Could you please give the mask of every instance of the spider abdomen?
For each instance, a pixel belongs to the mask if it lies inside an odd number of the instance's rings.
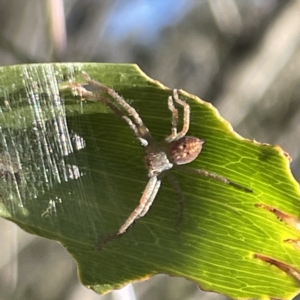
[[[172,162],[177,165],[187,164],[196,159],[201,151],[204,141],[198,138],[189,136],[185,136],[177,140],[174,141],[169,144],[169,157],[171,161]]]

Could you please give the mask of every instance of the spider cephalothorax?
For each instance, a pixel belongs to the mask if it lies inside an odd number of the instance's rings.
[[[147,213],[155,198],[159,190],[163,176],[175,165],[179,166],[190,163],[197,158],[201,151],[204,141],[196,137],[186,135],[189,129],[190,117],[190,106],[179,98],[177,89],[173,89],[173,95],[168,97],[168,107],[172,114],[172,121],[171,134],[164,139],[164,141],[156,142],[153,138],[150,131],[144,124],[136,110],[130,105],[117,93],[112,89],[98,82],[93,80],[85,73],[83,74],[89,85],[99,89],[93,92],[89,91],[80,84],[71,84],[71,86],[84,100],[99,101],[104,103],[125,121],[145,148],[146,153],[145,160],[148,171],[149,180],[138,205],[124,223],[119,229],[116,235],[123,235],[136,219],[143,217]],[[195,169],[182,166],[182,170],[191,174],[206,176],[232,186],[245,192],[252,192],[251,190],[231,181],[223,176],[201,169]],[[183,108],[183,127],[181,131],[177,133],[178,111],[175,107],[175,103]],[[109,95],[113,101],[102,95],[103,92]]]

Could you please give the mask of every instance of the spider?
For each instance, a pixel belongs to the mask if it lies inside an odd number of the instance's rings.
[[[153,138],[151,133],[145,125],[136,110],[130,105],[116,92],[112,89],[96,81],[91,79],[87,73],[82,72],[89,86],[93,88],[93,92],[86,89],[82,84],[74,83],[69,86],[76,92],[76,94],[81,96],[82,100],[88,100],[96,102],[100,101],[104,103],[113,111],[125,121],[145,149],[146,154],[145,159],[149,180],[140,199],[139,205],[138,205],[119,229],[115,236],[122,236],[130,226],[138,219],[146,215],[156,196],[160,188],[162,179],[165,174],[176,165],[180,167],[185,172],[192,174],[200,175],[211,178],[245,192],[252,193],[252,190],[242,186],[220,175],[201,169],[194,169],[182,165],[188,164],[196,159],[201,151],[204,141],[196,137],[186,135],[189,129],[190,119],[190,106],[179,98],[178,90],[174,88],[172,96],[168,96],[168,108],[172,114],[171,123],[171,133],[162,142],[156,142]],[[181,131],[177,132],[178,116],[178,111],[174,103],[183,107],[183,127]],[[114,101],[109,100],[101,95],[101,92],[108,94]]]

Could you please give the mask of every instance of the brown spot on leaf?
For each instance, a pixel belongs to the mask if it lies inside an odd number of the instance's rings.
[[[255,254],[254,257],[263,261],[271,264],[275,266],[289,275],[293,276],[297,281],[300,281],[300,272],[296,269],[282,262],[276,260],[272,258],[259,254]]]
[[[280,220],[284,222],[288,225],[298,230],[300,230],[300,223],[299,219],[294,216],[289,215],[275,208],[261,203],[257,203],[256,205],[255,203],[255,207],[262,208],[274,214]]]
[[[293,245],[296,250],[300,250],[300,240],[298,239],[288,239],[284,240],[284,242],[288,243],[292,245]]]

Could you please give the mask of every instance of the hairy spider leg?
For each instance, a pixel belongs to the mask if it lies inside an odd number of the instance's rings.
[[[161,180],[162,181],[160,177],[158,177],[157,182],[155,186],[153,191],[152,192],[150,197],[147,201],[144,207],[144,208],[141,212],[137,217],[137,218],[141,218],[141,217],[145,216],[152,204],[157,194],[161,184]]]
[[[161,180],[156,176],[152,176],[149,180],[144,191],[142,196],[140,200],[140,203],[131,214],[120,228],[118,232],[118,235],[124,234],[126,230],[130,227],[135,220],[143,216],[147,213],[157,194],[161,184]]]
[[[82,84],[76,83],[72,83],[70,87],[77,90],[77,94],[83,99],[81,100],[88,100],[94,102],[102,102],[106,105],[119,116],[121,117],[125,114],[122,111],[106,98],[87,90],[87,89],[82,86]]]
[[[178,111],[175,107],[174,105],[172,96],[169,96],[168,99],[168,107],[172,114],[172,121],[171,136],[176,136],[177,134],[178,116]]]
[[[185,102],[180,99],[179,98],[177,89],[173,89],[173,95],[172,99],[173,101],[171,101],[169,97],[168,101],[168,105],[169,109],[172,113],[172,127],[171,134],[167,137],[165,139],[166,142],[169,143],[175,140],[177,140],[185,136],[189,129],[190,117],[190,106]],[[183,121],[183,126],[182,130],[178,133],[177,132],[178,112],[176,108],[174,106],[173,100],[174,101],[178,104],[182,106],[184,110]]]
[[[132,125],[130,125],[131,128],[136,127],[134,131],[136,135],[139,139],[141,138],[149,142],[153,140],[152,136],[150,132],[143,122],[136,110],[125,101],[123,97],[122,97],[116,92],[112,89],[94,80],[92,80],[86,72],[82,72],[84,76],[88,83],[89,84],[93,86],[98,87],[99,89],[104,91],[114,99],[126,112],[129,116],[131,116],[133,120]],[[120,114],[118,113],[121,117],[125,114]]]
[[[179,167],[181,171],[183,171],[188,174],[194,175],[198,175],[206,177],[211,178],[222,183],[229,185],[239,190],[249,193],[253,193],[253,191],[252,190],[234,182],[228,179],[227,178],[212,172],[207,171],[203,169],[196,169],[180,165],[181,166],[177,166],[178,169]]]
[[[149,143],[147,139],[144,138],[139,136],[139,131],[137,127],[132,121],[129,117],[125,116],[122,116],[122,118],[126,121],[129,126],[133,131],[135,134],[137,138],[141,143],[141,144],[143,147],[147,147]]]
[[[128,116],[124,115],[123,111],[122,111],[116,106],[106,98],[104,97],[87,90],[80,84],[75,83],[77,84],[72,84],[71,87],[76,89],[78,94],[80,95],[82,99],[91,101],[95,102],[99,102],[99,101],[103,103],[110,108],[113,112],[124,120],[125,120],[136,136],[140,141],[142,145],[142,146],[146,147],[148,145],[148,141],[145,139],[139,136],[139,131],[137,127]],[[146,130],[148,130],[147,127]]]

